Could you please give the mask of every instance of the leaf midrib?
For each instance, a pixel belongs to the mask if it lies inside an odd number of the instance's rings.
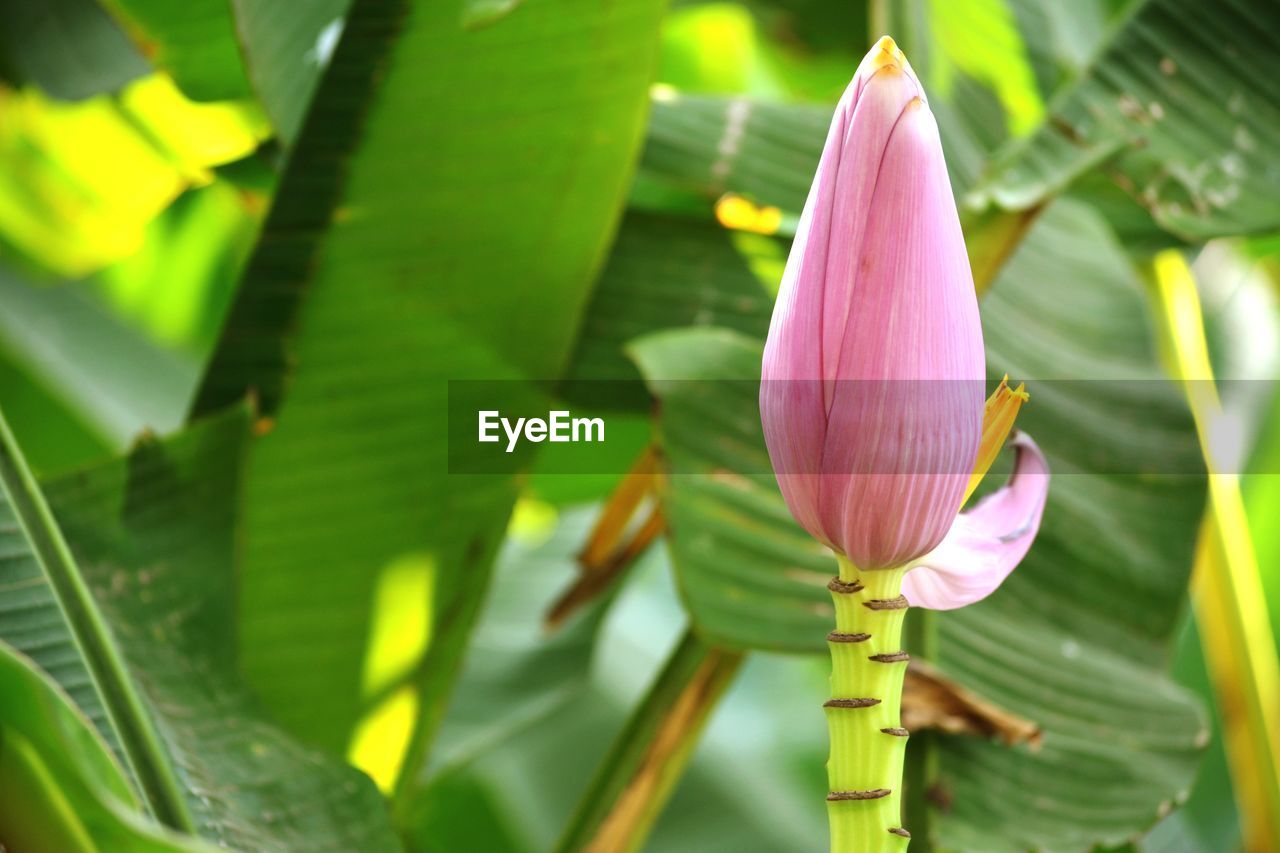
[[[108,722],[122,747],[124,759],[148,809],[159,821],[175,829],[193,833],[195,828],[175,773],[168,760],[157,731],[131,679],[123,659],[53,515],[2,413],[0,413],[0,483],[67,625],[75,647],[102,702]]]

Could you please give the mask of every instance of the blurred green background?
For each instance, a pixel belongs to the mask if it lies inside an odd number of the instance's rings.
[[[1280,405],[1273,384],[1280,356],[1280,10],[1272,0],[762,0],[739,2],[548,0],[191,0],[0,0],[0,407],[80,561],[95,553],[76,483],[105,478],[103,460],[129,453],[131,471],[157,435],[193,460],[183,490],[224,469],[239,472],[226,491],[225,611],[195,659],[230,660],[227,692],[268,739],[365,770],[385,795],[386,814],[347,821],[340,797],[274,787],[236,755],[189,772],[181,759],[209,746],[167,715],[173,704],[216,717],[225,697],[196,701],[203,666],[162,662],[121,642],[192,816],[175,827],[241,849],[321,849],[318,824],[266,816],[317,811],[345,828],[336,849],[491,850],[603,849],[796,851],[825,846],[824,610],[826,561],[792,527],[771,484],[733,478],[734,465],[762,453],[753,400],[663,398],[661,378],[753,378],[772,301],[834,103],[875,38],[892,33],[922,78],[939,124],[980,290],[991,372],[1029,382],[1033,400],[1022,415],[1059,475],[1042,535],[1026,565],[992,600],[940,621],[933,663],[948,678],[1042,729],[1042,743],[1006,746],[977,731],[914,739],[913,850],[1280,850],[1279,698],[1273,625],[1280,616]],[[444,440],[449,379],[643,379],[653,392],[608,413],[617,471],[656,444],[665,479],[557,475],[553,448],[514,477],[449,475]],[[80,697],[24,631],[23,601],[0,581],[0,637]],[[1229,429],[1237,458],[1210,460],[1215,480],[1167,473]],[[215,458],[200,430],[224,430],[249,399],[252,438]],[[1037,393],[1035,379],[1140,380],[1144,395],[1077,386]],[[554,631],[544,617],[582,578],[596,594]],[[626,506],[626,483],[645,492],[630,523],[597,526],[605,506]],[[110,577],[85,566],[91,592],[113,624]],[[627,796],[643,816],[608,834]],[[166,600],[137,605],[156,619],[184,611]],[[1086,473],[1100,460],[1121,460],[1130,475]],[[594,525],[604,556],[581,565]],[[140,572],[134,545],[109,558]]]

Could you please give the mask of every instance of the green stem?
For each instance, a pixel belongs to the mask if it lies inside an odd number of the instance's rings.
[[[825,704],[831,747],[828,765],[829,786],[828,807],[832,853],[885,853],[906,850],[909,836],[901,827],[901,790],[906,733],[900,726],[900,701],[907,660],[901,642],[906,603],[899,593],[905,568],[861,571],[839,555],[839,577],[830,584],[836,615],[836,630],[827,637],[832,656],[831,699]]]

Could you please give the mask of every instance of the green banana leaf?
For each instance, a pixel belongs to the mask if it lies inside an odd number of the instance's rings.
[[[150,70],[147,63],[119,27],[95,0],[49,0],[35,4],[18,0],[3,0],[0,4],[0,20],[5,21],[0,33],[1,65],[21,82],[33,83],[55,98],[76,101],[116,90]]]
[[[54,853],[91,853],[100,849],[129,853],[173,853],[177,851],[207,853],[218,848],[166,831],[147,818],[128,780],[100,735],[50,676],[5,643],[0,643],[0,694],[6,698],[0,709],[0,791],[0,841],[7,849]]]
[[[233,100],[253,96],[242,59],[230,3],[225,0],[185,0],[181,3],[172,3],[165,0],[102,0],[102,5],[113,14],[141,51],[156,66],[168,72],[187,97],[199,101]]]
[[[356,0],[286,163],[279,190],[197,401],[196,411],[210,411],[252,392],[265,415],[249,461],[240,646],[250,680],[289,730],[335,753],[350,749],[355,729],[397,685],[410,685],[422,713],[409,743],[404,785],[421,769],[484,591],[516,491],[513,477],[450,478],[444,442],[450,379],[554,379],[563,369],[589,288],[614,230],[641,135],[661,7],[659,0],[629,0],[603,6],[590,0],[531,0],[487,27],[464,29],[461,1],[427,4]],[[379,619],[376,590],[405,561],[425,578],[415,602],[430,642],[407,660],[384,662],[370,638]]]
[[[1224,235],[1265,232],[1280,229],[1280,212],[1274,202],[1280,183],[1271,154],[1280,143],[1280,98],[1271,82],[1280,72],[1280,38],[1274,25],[1274,5],[1266,0],[1229,0],[1211,4],[1188,0],[1147,0],[1137,3],[1076,81],[1054,96],[1044,125],[1028,139],[1011,144],[992,164],[990,177],[971,202],[978,206],[989,202],[1005,209],[1026,209],[1054,195],[1086,172],[1102,164],[1117,183],[1144,206],[1163,228],[1191,242]]]
[[[299,744],[266,719],[239,679],[234,642],[234,598],[238,496],[248,425],[245,410],[237,408],[167,440],[143,439],[127,457],[69,473],[37,486],[6,427],[0,445],[8,560],[0,564],[0,584],[9,591],[0,607],[0,639],[27,654],[63,688],[117,753],[147,811],[168,826],[235,850],[398,849],[385,809],[373,785],[358,773]]]
[[[300,4],[283,4],[266,0],[230,0],[245,60],[246,71],[279,137],[287,147],[296,141],[316,88],[344,26],[346,14],[353,0],[321,0]]]

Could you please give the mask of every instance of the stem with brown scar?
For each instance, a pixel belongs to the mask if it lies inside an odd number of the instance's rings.
[[[836,627],[827,637],[832,657],[831,698],[825,704],[830,736],[828,812],[833,853],[876,853],[906,850],[910,835],[901,825],[901,788],[904,751],[908,733],[900,725],[901,694],[908,656],[901,648],[902,625],[908,602],[899,594],[905,568],[861,571],[839,555],[839,576],[828,585],[835,605]]]

